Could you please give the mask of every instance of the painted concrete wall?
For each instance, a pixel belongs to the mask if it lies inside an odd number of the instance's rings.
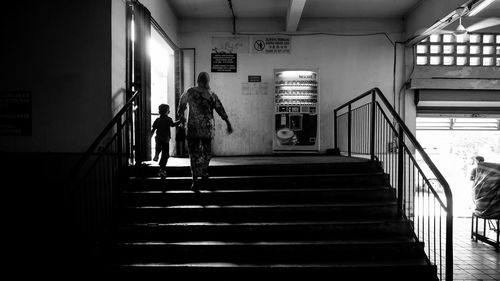
[[[86,1],[84,9],[81,2],[69,1],[54,1],[49,5],[38,1],[27,5],[17,4],[23,13],[12,13],[21,17],[8,27],[16,36],[7,60],[2,60],[2,68],[8,71],[2,76],[4,89],[13,90],[28,90],[32,92],[32,136],[20,137],[0,136],[0,151],[19,152],[67,152],[84,151],[111,118],[110,84],[111,52],[111,6],[109,1]]]
[[[32,91],[33,134],[28,137],[0,136],[0,151],[19,152],[81,152],[85,150],[124,103],[125,71],[125,0],[86,1],[84,9],[80,2],[58,0],[48,5],[35,2],[28,5],[16,4],[18,10],[16,24],[9,29],[13,39],[9,45],[9,54],[2,63],[4,69],[2,78],[8,81],[6,90],[27,90]],[[170,8],[167,0],[162,1],[144,1],[145,5],[175,43],[177,41],[177,19]]]
[[[125,92],[126,88],[126,4],[125,0],[112,0],[111,3],[111,49],[111,58],[112,62],[111,69],[111,94],[112,104],[111,104],[113,116],[121,109],[126,102],[126,96]]]
[[[333,109],[343,103],[374,87],[379,87],[391,102],[393,101],[393,47],[383,35],[360,37],[342,37],[326,35],[316,35],[312,36],[296,36],[292,38],[292,54],[288,55],[238,54],[238,72],[234,74],[211,73],[211,88],[220,97],[236,130],[232,135],[226,136],[224,122],[217,116],[217,132],[214,141],[214,155],[251,155],[272,153],[274,88],[273,90],[273,68],[320,68],[320,108],[321,122],[320,126],[321,152],[332,147],[333,119]],[[210,72],[211,36],[231,36],[230,32],[180,32],[181,47],[196,47],[196,72],[205,71]],[[247,82],[248,75],[262,75],[262,81],[269,84],[267,95],[242,95],[242,83]],[[402,70],[403,56],[398,54],[398,77]],[[205,29],[212,30],[218,28],[205,24]],[[180,25],[182,30],[188,31],[189,27]],[[316,25],[317,32],[321,25]],[[395,27],[385,26],[390,30]],[[370,24],[365,29],[371,29]],[[400,81],[396,87],[400,88]]]
[[[169,0],[141,0],[140,2],[151,12],[151,16],[154,18],[167,34],[174,43],[178,45],[178,20],[169,3]]]

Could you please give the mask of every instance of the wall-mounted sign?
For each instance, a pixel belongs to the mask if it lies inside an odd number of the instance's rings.
[[[249,53],[249,37],[241,37],[237,36],[235,37],[212,37],[212,53]]]
[[[233,73],[237,72],[237,54],[233,53],[212,53],[211,56],[211,72],[229,72]]]
[[[252,82],[248,82],[250,83],[242,83],[242,94],[245,95],[267,95],[268,93],[268,83]]]
[[[253,37],[250,43],[251,53],[267,54],[291,54],[291,37],[287,36],[269,36],[267,37]]]
[[[32,99],[30,91],[0,91],[0,136],[32,136]]]
[[[261,82],[261,76],[259,75],[252,75],[248,76],[248,82]]]

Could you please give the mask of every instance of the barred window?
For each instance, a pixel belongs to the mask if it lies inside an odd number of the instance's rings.
[[[494,34],[469,34],[468,39],[458,36],[456,37],[452,34],[433,34],[420,42],[416,47],[416,65],[457,66],[500,66],[500,35]]]

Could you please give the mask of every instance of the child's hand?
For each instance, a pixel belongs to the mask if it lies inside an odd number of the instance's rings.
[[[233,129],[231,123],[228,122],[227,125],[227,132],[228,134],[232,134],[233,133]]]

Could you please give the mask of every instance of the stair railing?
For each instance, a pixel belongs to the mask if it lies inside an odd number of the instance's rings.
[[[453,213],[452,194],[448,183],[419,143],[384,95],[378,88],[373,88],[334,110],[334,149],[344,155],[351,156],[367,157],[380,162],[388,177],[388,181],[395,191],[400,215],[408,220],[413,229],[415,237],[419,242],[423,242],[426,258],[428,263],[436,266],[438,279],[449,281],[453,280]]]
[[[138,112],[136,104],[141,90],[136,90],[130,93],[130,98],[109,123],[105,127],[73,168],[66,182],[66,195],[65,199],[67,215],[72,221],[72,227],[89,242],[97,243],[108,238],[113,208],[113,203],[117,193],[117,186],[121,181],[124,170],[130,165],[135,164],[134,146],[136,137],[134,129]]]

